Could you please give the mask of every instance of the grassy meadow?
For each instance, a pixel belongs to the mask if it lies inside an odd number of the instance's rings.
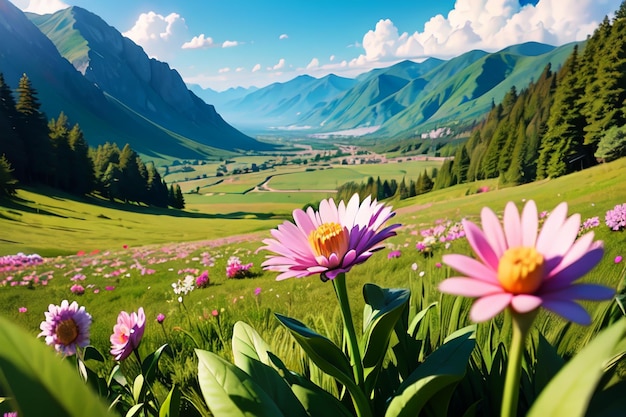
[[[241,319],[256,328],[290,367],[301,370],[302,359],[289,335],[271,315],[275,312],[297,318],[336,341],[341,338],[341,320],[332,285],[313,278],[275,281],[276,274],[263,271],[260,266],[267,253],[258,250],[275,226],[291,217],[291,211],[330,196],[323,192],[282,193],[270,191],[241,194],[220,183],[215,194],[185,194],[187,207],[184,211],[164,210],[101,201],[95,206],[92,198],[78,198],[56,193],[46,196],[29,189],[19,190],[16,200],[0,202],[0,255],[38,253],[47,258],[42,264],[13,271],[0,272],[0,313],[36,335],[48,304],[76,300],[93,316],[91,343],[102,352],[109,351],[109,336],[120,310],[135,311],[141,306],[146,310],[147,326],[140,351],[151,352],[167,340],[180,353],[171,369],[183,383],[193,377],[193,346],[211,350],[229,357],[232,325]],[[597,215],[601,224],[594,229],[597,238],[605,241],[605,257],[585,279],[619,288],[625,276],[624,261],[615,264],[614,260],[626,247],[626,232],[613,232],[603,224],[606,211],[626,201],[626,158],[573,174],[523,186],[498,189],[496,180],[465,184],[400,201],[388,201],[398,213],[393,220],[404,225],[384,249],[348,274],[348,288],[357,329],[364,305],[361,293],[362,285],[370,281],[382,287],[408,287],[413,291],[412,310],[417,312],[430,303],[446,297],[438,293],[435,285],[452,273],[440,260],[444,252],[470,253],[466,239],[455,240],[448,248],[438,248],[428,257],[416,250],[420,230],[426,229],[443,219],[455,222],[465,218],[479,222],[480,209],[486,205],[501,215],[507,201],[515,201],[520,208],[526,200],[534,199],[540,211],[549,211],[562,201],[569,203],[569,214],[580,213],[583,220]],[[367,165],[310,172],[285,172],[270,181],[272,187],[333,188],[333,181],[402,174],[418,176],[425,166],[404,162],[376,167]],[[542,312],[540,323],[548,340],[569,339],[558,347],[566,353],[580,349],[598,329],[567,325],[563,320]],[[171,285],[187,275],[197,276],[203,271],[209,272],[210,286],[192,290],[180,303]],[[238,256],[243,263],[253,263],[251,279],[228,279],[224,270],[230,256]],[[463,300],[459,323],[447,324],[442,311],[434,326],[441,340],[462,324],[468,324],[467,311],[471,300]],[[611,302],[584,305],[599,316],[611,306]],[[74,295],[69,288],[76,283],[86,288],[83,295]],[[162,326],[155,322],[158,313],[167,316]],[[252,177],[237,185],[250,185],[261,177]],[[400,258],[387,258],[391,250],[400,250]],[[489,192],[477,193],[478,187],[489,186]],[[10,284],[26,280],[28,285]]]

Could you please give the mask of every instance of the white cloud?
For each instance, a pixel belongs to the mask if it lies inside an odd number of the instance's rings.
[[[252,73],[259,71],[261,69],[261,65],[260,64],[256,64],[252,69],[251,72],[254,72]]]
[[[353,66],[362,66],[373,63],[430,56],[449,58],[474,49],[482,49],[488,51],[495,51],[510,45],[531,41],[541,42],[556,45],[583,40],[594,30],[605,16],[613,13],[619,6],[621,0],[541,0],[534,6],[530,4],[521,7],[518,0],[457,0],[453,8],[446,17],[440,14],[433,17],[425,24],[422,32],[416,32],[411,35],[405,32],[400,34],[391,20],[380,20],[375,27],[364,35],[362,44],[365,52],[349,64]]]
[[[184,19],[178,13],[171,13],[165,17],[150,10],[150,12],[140,14],[133,27],[122,34],[129,38],[142,47],[149,56],[157,58],[161,60],[167,61],[174,56],[176,52],[185,41],[188,35],[188,29]]]
[[[214,46],[213,38],[209,37],[205,37],[204,33],[194,37],[189,41],[182,44],[182,49],[191,49],[206,48]]]
[[[286,34],[282,34],[279,36],[279,40],[281,40],[288,39],[288,35]]]
[[[243,67],[239,67],[235,69],[235,72],[240,72],[244,71],[244,68]]]
[[[311,70],[309,69],[313,69],[319,67],[319,61],[317,58],[313,58],[310,63],[306,66],[306,69]]]
[[[239,44],[239,42],[235,41],[227,41],[229,40],[222,42],[222,48],[226,48],[238,46]]]
[[[218,71],[218,73],[226,73],[230,72],[230,68],[226,67],[224,68],[220,68]]]
[[[273,70],[279,70],[284,68],[285,66],[285,59],[283,58],[281,58],[277,64],[270,68]]]
[[[17,3],[15,4],[24,11],[42,15],[45,14],[49,14],[69,7],[69,5],[60,0],[32,0],[24,2]],[[24,8],[20,5],[24,3],[28,4]]]
[[[329,58],[329,61],[332,62],[335,60],[335,55],[331,55]]]

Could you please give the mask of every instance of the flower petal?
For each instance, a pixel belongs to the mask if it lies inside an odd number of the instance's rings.
[[[567,287],[573,282],[588,273],[601,260],[604,251],[602,246],[596,246],[596,247],[583,255],[575,261],[555,274],[549,276],[542,284],[540,290],[542,292],[548,292]]]
[[[513,295],[509,293],[500,293],[482,297],[475,301],[470,311],[470,319],[475,322],[484,322],[494,317],[505,309],[511,301]]]
[[[503,289],[498,285],[496,285],[475,279],[463,277],[454,277],[443,280],[439,285],[439,291],[450,294],[474,298],[497,293],[502,293]]]
[[[523,210],[521,221],[522,235],[522,246],[529,247],[535,247],[537,238],[538,228],[538,214],[537,207],[534,200],[528,201]]]
[[[492,270],[486,265],[472,258],[458,254],[447,254],[442,256],[442,261],[449,266],[464,275],[487,282],[497,284],[498,282],[496,271]]]
[[[587,325],[591,324],[591,318],[584,308],[575,302],[567,300],[552,300],[548,299],[543,301],[543,307],[561,316],[567,320],[583,325]]]
[[[467,239],[470,245],[478,257],[487,265],[497,271],[499,259],[494,252],[490,244],[482,230],[478,228],[475,224],[466,220],[461,221],[465,230]]]
[[[584,300],[599,301],[611,299],[615,294],[615,290],[606,286],[594,284],[574,284],[562,289],[557,290],[542,294],[542,297],[546,299],[557,300]]]
[[[485,207],[481,212],[481,218],[482,228],[487,239],[496,256],[499,258],[503,255],[507,248],[507,240],[500,224],[500,221],[497,216],[492,210]],[[511,203],[509,204],[517,211],[514,205]],[[517,226],[519,229],[519,217],[517,220],[518,225]]]
[[[514,202],[508,202],[505,208],[503,221],[504,225],[504,232],[506,236],[506,244],[508,248],[514,247],[518,247],[522,245],[522,233],[521,222],[519,212]],[[500,258],[504,252],[503,250],[499,255]]]
[[[514,296],[511,302],[511,306],[516,312],[521,313],[526,313],[534,310],[539,307],[542,303],[542,299],[534,295],[528,294],[520,294]]]

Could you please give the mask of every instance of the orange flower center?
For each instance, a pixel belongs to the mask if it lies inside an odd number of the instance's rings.
[[[57,325],[56,330],[57,341],[61,344],[65,345],[69,345],[75,341],[78,337],[79,331],[78,327],[74,320],[70,318],[62,321]]]
[[[533,247],[515,247],[508,249],[500,259],[498,267],[498,279],[503,288],[510,293],[521,294],[530,294],[535,292],[540,286],[544,277],[544,256]]]
[[[311,232],[308,238],[310,244],[317,256],[329,257],[334,253],[341,259],[348,249],[349,239],[349,235],[345,229],[338,223],[331,222],[322,224],[315,230]]]

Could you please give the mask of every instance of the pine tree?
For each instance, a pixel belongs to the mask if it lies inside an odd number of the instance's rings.
[[[51,185],[69,192],[72,173],[71,170],[72,161],[71,150],[69,143],[69,126],[67,117],[62,111],[56,120],[52,118],[48,123],[49,137],[52,145],[53,153],[51,170],[52,180]]]
[[[0,196],[11,196],[16,194],[16,190],[17,182],[13,177],[12,173],[12,169],[10,163],[4,155],[0,155]]]
[[[454,165],[453,176],[455,183],[461,184],[467,182],[468,176],[468,172],[470,164],[470,159],[466,148],[464,145],[460,145],[455,154],[454,161]]]
[[[46,117],[40,110],[40,104],[37,98],[37,93],[26,74],[21,77],[17,90],[18,98],[16,105],[16,109],[19,114],[17,126],[17,130],[25,146],[27,158],[26,180],[30,182],[37,181],[49,184],[51,181],[51,168],[53,165],[53,156],[51,144],[48,135],[48,130]]]
[[[90,149],[78,124],[75,124],[69,132],[68,137],[69,145],[72,151],[71,168],[71,175],[70,188],[72,192],[79,194],[85,194],[93,191],[95,186],[95,176],[93,162],[90,156]]]
[[[14,177],[19,180],[25,180],[27,177],[27,157],[24,144],[22,139],[17,132],[17,127],[19,115],[16,109],[16,104],[10,87],[6,84],[2,73],[0,73],[0,156],[5,155],[12,167]]]

